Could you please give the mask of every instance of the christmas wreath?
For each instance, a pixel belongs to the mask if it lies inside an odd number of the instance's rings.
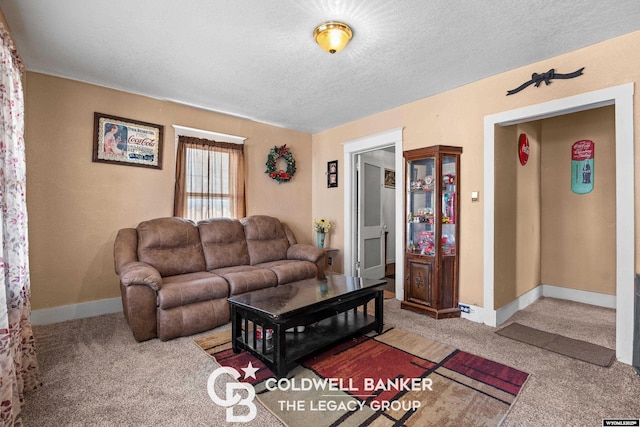
[[[286,145],[280,147],[274,146],[269,153],[266,164],[267,170],[265,171],[269,176],[271,178],[279,182],[288,182],[294,175],[296,171],[296,163],[290,150]],[[287,165],[286,171],[277,169],[277,160],[282,157],[286,161]]]

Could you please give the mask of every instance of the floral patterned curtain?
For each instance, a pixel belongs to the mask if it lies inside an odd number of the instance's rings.
[[[0,366],[2,375],[0,379],[0,425],[11,426],[21,424],[20,414],[24,399],[24,392],[36,388],[40,382],[34,339],[30,322],[30,290],[26,198],[26,176],[24,136],[24,103],[21,76],[23,66],[9,34],[0,22],[0,194],[0,266],[2,286],[0,290]]]

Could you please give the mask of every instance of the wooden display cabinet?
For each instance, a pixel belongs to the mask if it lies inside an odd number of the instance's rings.
[[[406,223],[405,232],[405,259],[404,300],[401,304],[402,308],[426,314],[436,319],[444,318],[459,317],[458,294],[459,221],[460,217],[459,202],[459,185],[461,147],[445,146],[433,146],[404,152],[406,177],[405,182],[406,203],[405,208]]]

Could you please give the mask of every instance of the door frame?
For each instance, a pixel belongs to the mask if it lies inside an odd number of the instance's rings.
[[[616,357],[621,362],[631,365],[633,352],[634,312],[635,218],[634,197],[634,120],[633,107],[634,83],[628,83],[621,85],[486,116],[484,120],[484,192],[483,245],[484,261],[483,284],[484,290],[482,315],[484,324],[496,327],[499,314],[494,305],[494,234],[495,230],[494,213],[495,126],[507,126],[520,123],[563,115],[610,105],[615,105],[616,212]]]
[[[344,228],[344,247],[343,270],[345,275],[353,275],[356,259],[353,249],[355,247],[354,242],[357,237],[356,220],[355,216],[357,200],[355,187],[356,181],[355,176],[356,170],[355,165],[356,155],[392,146],[395,148],[395,159],[396,181],[395,195],[396,209],[395,213],[396,245],[396,271],[395,292],[396,298],[400,300],[404,299],[403,274],[403,263],[397,260],[403,260],[403,252],[404,246],[402,241],[404,236],[403,225],[404,212],[403,197],[404,178],[402,150],[402,127],[345,142],[344,147]]]

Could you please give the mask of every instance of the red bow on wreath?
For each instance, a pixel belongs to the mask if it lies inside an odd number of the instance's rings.
[[[283,157],[289,154],[290,153],[290,149],[286,147],[286,144],[278,148],[278,155],[282,157]]]

